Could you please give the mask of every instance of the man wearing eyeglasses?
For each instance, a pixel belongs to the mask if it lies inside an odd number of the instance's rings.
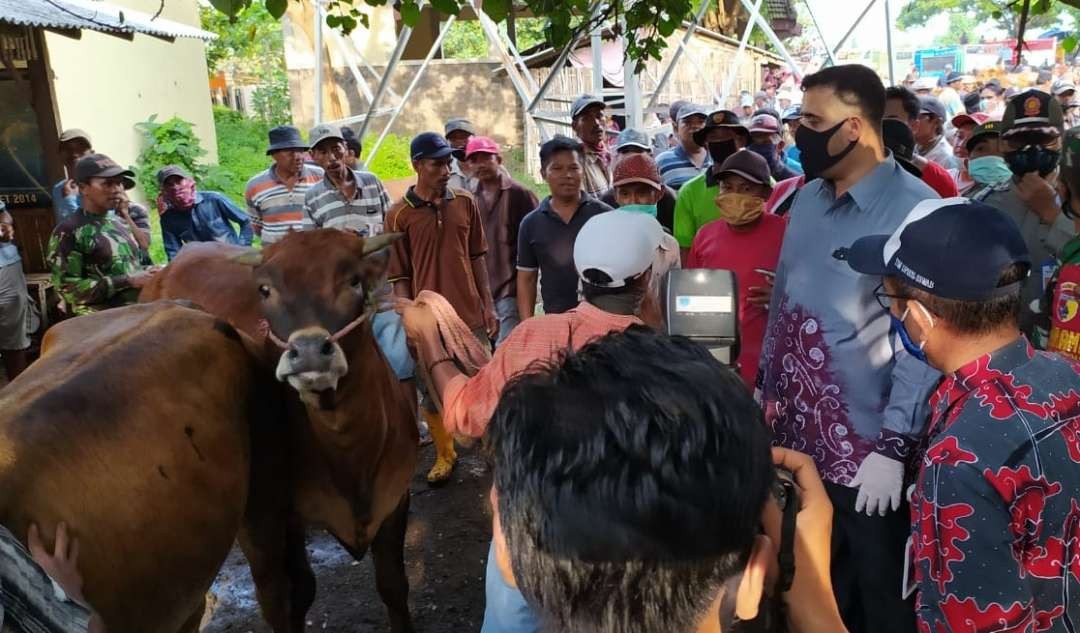
[[[366,238],[383,232],[385,215],[390,206],[390,199],[383,186],[373,173],[351,169],[345,161],[349,151],[339,128],[326,125],[317,125],[309,133],[312,158],[325,171],[323,180],[313,185],[305,194],[303,213],[303,230],[318,228],[333,228],[355,232]]]

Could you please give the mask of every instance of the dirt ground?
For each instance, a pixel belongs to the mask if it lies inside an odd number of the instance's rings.
[[[412,497],[405,556],[410,586],[410,610],[418,633],[470,633],[480,631],[484,605],[484,571],[489,547],[491,519],[487,500],[491,477],[477,451],[459,449],[459,460],[451,481],[442,488],[429,488],[424,477],[434,458],[431,445],[423,447],[412,485]],[[317,593],[314,605],[308,613],[308,630],[331,633],[378,632],[389,630],[384,608],[375,589],[373,569],[369,556],[358,564],[325,532],[310,532],[308,539],[308,553],[317,578]],[[247,562],[235,546],[211,590],[218,600],[204,633],[270,633],[259,615]]]

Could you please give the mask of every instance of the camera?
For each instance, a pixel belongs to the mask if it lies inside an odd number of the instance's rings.
[[[668,335],[683,336],[702,344],[721,362],[735,367],[739,352],[739,305],[736,279],[733,271],[706,269],[675,269],[668,272],[662,285],[663,300],[662,305]]]

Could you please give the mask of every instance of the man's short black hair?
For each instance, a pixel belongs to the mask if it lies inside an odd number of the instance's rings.
[[[885,89],[879,77],[871,68],[858,64],[847,64],[828,67],[804,77],[801,88],[805,91],[818,87],[831,88],[842,102],[858,108],[871,126],[879,131],[885,108]]]
[[[546,171],[547,167],[554,155],[559,152],[568,151],[577,153],[579,160],[584,160],[584,149],[581,142],[573,138],[563,135],[557,135],[550,140],[542,144],[540,150],[541,171]]]
[[[749,558],[773,477],[768,434],[761,411],[739,377],[696,343],[639,326],[591,342],[556,365],[534,367],[505,388],[488,430],[500,521],[518,586],[552,631],[601,631],[605,633],[691,632],[718,594],[723,583],[743,569]]]
[[[901,294],[919,302],[933,315],[942,319],[960,334],[975,336],[986,334],[1006,325],[1015,325],[1019,320],[1022,305],[1021,296],[1021,284],[1027,276],[1029,269],[1028,264],[1013,264],[1005,269],[1000,276],[996,287],[1000,288],[1017,283],[1015,291],[1000,297],[984,301],[964,301],[940,298],[907,284],[900,277],[894,277],[901,287]]]
[[[920,112],[921,106],[918,96],[914,92],[903,86],[890,86],[885,90],[886,101],[894,100],[900,100],[909,123],[914,122],[918,117]]]
[[[353,130],[347,126],[343,126],[341,129],[342,136],[348,150],[354,153],[355,156],[360,157],[362,150],[362,145],[360,141]]]

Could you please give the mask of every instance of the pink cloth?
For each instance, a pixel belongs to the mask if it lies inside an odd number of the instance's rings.
[[[171,208],[182,210],[190,209],[195,204],[196,184],[194,180],[185,178],[181,178],[174,184],[163,187],[157,199],[157,206],[159,214],[163,214]]]
[[[754,386],[769,311],[764,307],[747,302],[747,288],[768,286],[766,276],[754,269],[761,269],[775,272],[786,227],[786,218],[764,213],[757,224],[746,230],[734,229],[724,220],[714,221],[702,227],[694,239],[685,267],[689,269],[699,268],[729,270],[735,273],[737,285],[741,296],[739,306],[740,352],[738,359],[740,375],[751,390]]]

